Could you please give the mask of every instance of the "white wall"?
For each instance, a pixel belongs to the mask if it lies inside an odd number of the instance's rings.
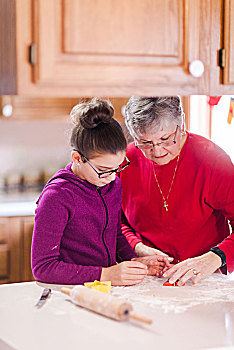
[[[233,118],[231,124],[228,124],[227,119],[230,105],[230,101],[231,95],[222,96],[217,106],[213,107],[212,119],[212,123],[211,138],[212,140],[229,154],[234,164],[234,120]]]
[[[212,114],[210,123],[209,121],[209,106],[207,102],[207,96],[203,95],[199,96],[198,95],[194,96],[191,96],[190,103],[190,131],[203,136],[209,138],[223,149],[231,158],[234,163],[234,118],[231,123],[232,124],[228,124],[227,120],[230,104],[230,95],[226,95],[222,96],[218,104],[218,105],[212,107]],[[210,135],[209,134],[210,129]]]
[[[192,95],[190,99],[190,131],[196,134],[198,134],[207,138],[209,138],[209,126],[208,111],[207,96],[205,95]]]

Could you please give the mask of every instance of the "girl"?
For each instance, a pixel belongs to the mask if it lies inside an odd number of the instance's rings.
[[[35,279],[45,283],[68,284],[82,284],[89,281],[99,280],[103,281],[110,280],[113,285],[129,285],[141,282],[147,274],[155,274],[159,276],[162,270],[169,266],[168,258],[155,256],[138,258],[121,231],[120,219],[121,213],[122,188],[120,180],[116,175],[127,167],[129,163],[126,157],[126,141],[120,126],[113,118],[114,110],[109,101],[94,99],[89,102],[79,104],[72,109],[71,118],[74,125],[71,137],[72,155],[72,162],[63,169],[57,172],[47,183],[37,203],[32,248],[32,268]]]

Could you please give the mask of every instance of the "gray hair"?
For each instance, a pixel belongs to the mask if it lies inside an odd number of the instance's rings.
[[[154,97],[144,97],[132,96],[129,100],[126,106],[125,113],[125,123],[127,127],[129,132],[133,138],[138,137],[150,130],[150,132],[156,129],[161,129],[166,126],[167,127],[173,124],[177,125],[182,126],[183,116],[183,109],[180,97],[178,96]]]

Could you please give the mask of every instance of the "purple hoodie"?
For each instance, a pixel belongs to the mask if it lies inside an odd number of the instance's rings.
[[[120,218],[121,212],[122,190],[121,182],[118,177],[112,182],[100,188],[76,176],[71,170],[71,162],[65,168],[59,171],[49,180],[38,199],[36,212],[32,246],[32,270],[36,280],[47,283],[66,284],[82,284],[88,281],[100,280],[102,268],[114,265],[124,260],[131,260],[136,255],[125,238],[121,231]]]

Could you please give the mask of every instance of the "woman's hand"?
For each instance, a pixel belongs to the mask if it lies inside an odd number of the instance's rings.
[[[164,271],[165,271],[170,268],[170,260],[173,260],[173,258],[169,258],[165,256],[161,255],[148,255],[150,256],[146,256],[132,259],[132,261],[137,261],[147,265],[148,271],[148,275],[156,275],[157,277],[161,277]]]
[[[146,245],[141,242],[137,243],[134,249],[136,253],[139,257],[142,257],[152,255],[160,255],[164,256],[169,257],[169,256],[161,251],[154,248],[150,247]]]
[[[101,276],[100,281],[111,281],[112,286],[121,286],[132,285],[137,284],[143,281],[148,272],[147,267],[146,265],[140,262],[136,261],[126,261],[107,268],[102,268],[102,272]]]
[[[187,259],[175,265],[165,272],[164,269],[163,277],[169,278],[169,283],[174,284],[177,280],[179,286],[183,285],[188,280],[192,279],[192,284],[198,283],[201,279],[210,275],[220,267],[222,263],[221,258],[213,252],[208,252],[200,256],[193,258]]]

